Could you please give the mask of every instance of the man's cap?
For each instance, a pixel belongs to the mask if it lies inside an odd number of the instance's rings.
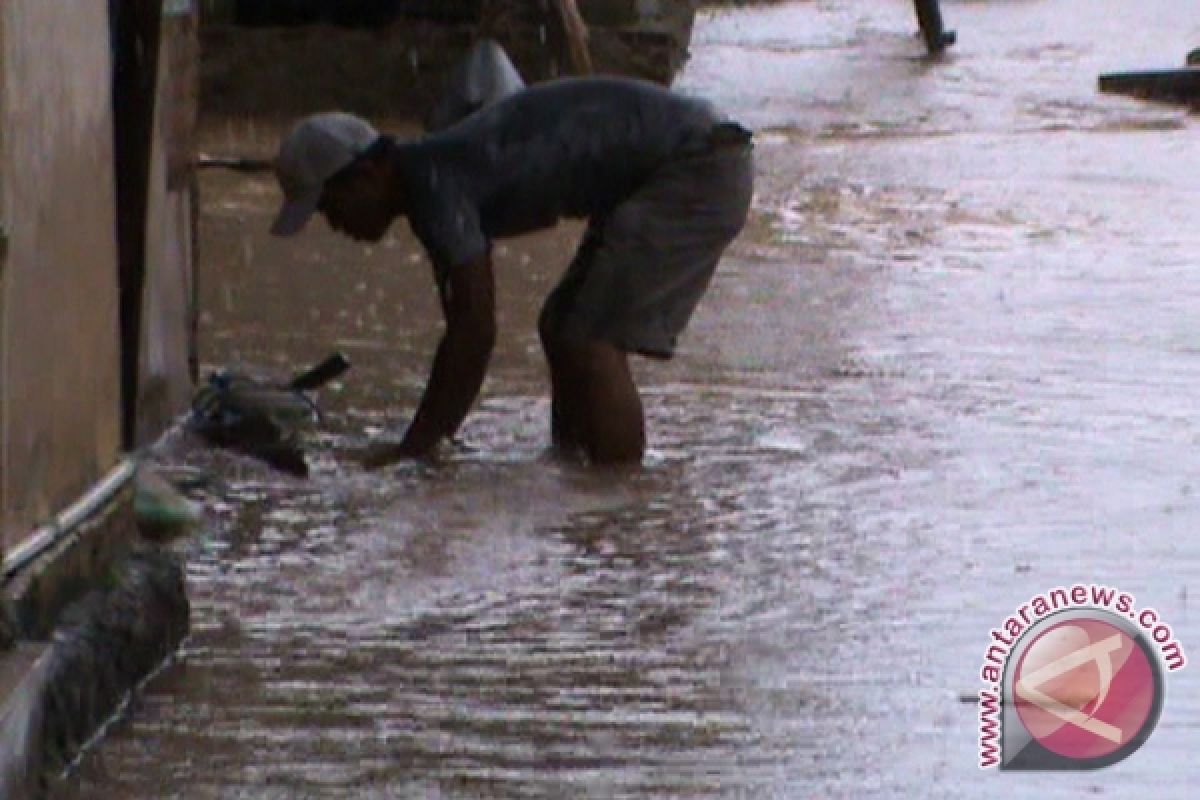
[[[275,235],[288,236],[300,232],[316,210],[325,182],[351,163],[377,140],[379,135],[371,125],[359,117],[344,112],[328,112],[305,117],[283,138],[275,163],[276,174],[284,194],[284,203],[270,231]]]

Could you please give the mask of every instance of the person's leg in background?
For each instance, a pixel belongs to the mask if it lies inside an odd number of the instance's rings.
[[[915,0],[915,7],[920,29],[930,55],[939,53],[956,42],[956,34],[952,31],[945,30],[938,0]]]

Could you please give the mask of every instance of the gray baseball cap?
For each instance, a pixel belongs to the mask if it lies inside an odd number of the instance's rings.
[[[379,135],[369,123],[358,117],[344,112],[328,112],[309,116],[298,122],[282,141],[275,163],[276,176],[284,193],[284,202],[270,232],[279,236],[289,236],[301,231],[317,208],[325,182],[353,161],[376,141]]]

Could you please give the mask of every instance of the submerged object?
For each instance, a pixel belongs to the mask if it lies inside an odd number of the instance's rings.
[[[444,87],[440,98],[427,115],[425,124],[427,131],[434,132],[447,128],[477,111],[524,89],[526,85],[504,49],[494,40],[486,38],[478,41],[453,71]]]
[[[257,458],[282,471],[302,477],[307,477],[308,467],[302,448],[301,435],[320,420],[320,411],[309,393],[344,373],[351,365],[342,353],[334,353],[315,366],[297,375],[286,384],[280,385],[231,371],[220,371],[209,376],[208,384],[200,389],[194,397],[187,427],[210,444],[229,448]]]
[[[154,468],[146,464],[140,464],[135,477],[134,510],[139,532],[154,541],[167,541],[187,534],[202,522],[203,516],[199,507],[186,497]]]
[[[1099,87],[1100,91],[1126,94],[1146,99],[1190,103],[1200,102],[1200,65],[1180,68],[1110,73],[1099,75]]]

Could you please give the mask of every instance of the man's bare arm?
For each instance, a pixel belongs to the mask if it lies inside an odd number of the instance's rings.
[[[417,411],[401,443],[371,449],[363,460],[367,467],[383,466],[407,457],[419,457],[428,454],[442,438],[454,435],[477,397],[483,381],[495,339],[494,280],[490,254],[485,254],[476,259],[449,269],[448,278],[442,290],[442,304],[446,319],[446,330],[436,352],[430,377]]]

